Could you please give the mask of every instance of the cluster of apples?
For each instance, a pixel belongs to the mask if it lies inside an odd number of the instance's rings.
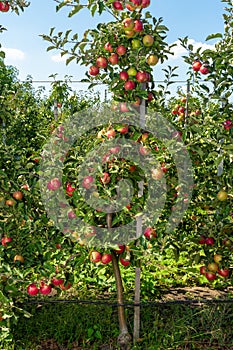
[[[204,266],[206,265],[200,267],[200,273],[206,277],[209,281],[212,281],[216,279],[217,278],[217,274],[222,277],[226,278],[229,276],[230,272],[229,268],[227,268],[223,267],[221,263],[223,258],[221,254],[214,254],[213,261],[209,262],[207,266]]]
[[[113,9],[117,11],[123,11],[125,8],[130,11],[140,10],[144,8],[147,8],[150,4],[150,0],[132,0],[128,1],[114,1],[112,5],[113,5]]]
[[[177,118],[178,119],[174,120],[179,122],[184,120],[186,109],[186,103],[187,99],[184,95],[180,100],[180,102],[175,105],[171,112],[172,114],[177,116]],[[192,116],[197,116],[201,114],[201,110],[197,108],[197,109],[190,111],[189,109],[189,115]]]
[[[214,254],[213,261],[209,262],[207,266],[204,265],[200,267],[200,273],[206,277],[209,281],[213,281],[217,278],[217,274],[220,276],[227,278],[229,276],[230,272],[229,268],[224,267],[222,263],[223,257],[221,254]],[[206,237],[202,235],[201,236],[199,240],[199,244],[205,245],[214,246],[216,240],[212,237]],[[226,247],[231,248],[232,246],[232,241],[228,238],[224,238],[222,241],[222,245]]]
[[[8,12],[10,8],[10,6],[8,2],[7,1],[5,2],[0,2],[0,11],[3,12]]]
[[[208,62],[202,62],[198,59],[193,62],[192,67],[193,71],[198,72],[199,72],[204,75],[206,75],[210,73],[209,65]]]
[[[12,195],[13,198],[10,198],[5,201],[5,205],[10,206],[14,206],[16,202],[15,201],[15,200],[20,201],[23,199],[23,193],[20,191],[15,191]],[[26,190],[26,187],[25,188]]]
[[[45,295],[49,295],[52,291],[52,287],[60,287],[61,290],[69,290],[67,289],[71,288],[71,283],[69,283],[65,285],[63,279],[54,277],[51,281],[51,283],[47,282],[41,281],[38,283],[32,283],[28,285],[27,289],[27,293],[32,296],[34,296],[40,293],[40,294]]]
[[[130,265],[130,248],[129,246],[118,244],[118,249],[114,249],[114,251],[118,256],[119,254],[119,260],[122,265],[126,267]],[[90,254],[90,258],[91,262],[96,263],[109,264],[112,260],[112,254],[108,253],[101,254],[99,251],[93,250]],[[155,229],[152,227],[147,227],[144,231],[144,235],[146,239],[150,241],[156,238],[157,236]]]

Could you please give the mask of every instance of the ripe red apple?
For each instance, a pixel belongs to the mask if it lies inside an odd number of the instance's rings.
[[[142,0],[141,7],[143,8],[147,8],[150,4],[150,0]]]
[[[72,285],[71,284],[69,281],[68,283],[64,284],[63,282],[60,286],[60,289],[65,290],[66,290],[70,289]]]
[[[13,199],[9,199],[5,201],[5,204],[8,206],[14,206],[15,202]]]
[[[119,259],[121,264],[126,267],[130,265],[130,261],[123,258],[121,258]]]
[[[218,269],[218,264],[216,262],[212,262],[208,264],[208,270],[212,272],[216,272]]]
[[[86,189],[90,189],[93,183],[94,179],[92,176],[85,176],[82,182],[82,187],[84,187]]]
[[[67,214],[69,219],[75,219],[77,217],[74,211],[70,210],[72,211],[67,212],[69,213]]]
[[[150,153],[150,149],[146,147],[142,146],[140,146],[139,150],[140,154],[144,156],[149,154]]]
[[[205,240],[205,244],[210,245],[214,245],[215,241],[213,237],[207,237]]]
[[[154,98],[154,94],[152,92],[148,92],[147,99],[148,102],[151,102]]]
[[[107,264],[111,262],[112,260],[112,255],[107,253],[106,253],[102,255],[101,261],[103,264]]]
[[[125,5],[128,10],[132,12],[135,11],[136,7],[137,6],[134,6],[130,3],[126,3],[126,5]]]
[[[231,120],[227,120],[223,122],[222,125],[223,125],[225,130],[230,130],[233,126],[233,122]]]
[[[1,242],[3,246],[7,246],[7,243],[9,243],[13,240],[12,239],[11,237],[5,237],[7,236],[3,237],[2,236]]]
[[[154,229],[151,227],[147,227],[144,231],[144,235],[147,239],[151,240],[152,238],[156,238],[157,236],[155,229]]]
[[[202,65],[202,64],[199,60],[195,60],[192,65],[192,69],[195,71],[199,71]]]
[[[200,244],[206,244],[206,237],[202,235],[201,235],[198,242]]]
[[[218,269],[218,274],[223,277],[228,277],[230,272],[229,269]]]
[[[143,25],[142,21],[138,20],[135,20],[134,23],[134,29],[133,27],[134,31],[139,32],[141,32],[143,29]]]
[[[52,283],[54,286],[58,286],[62,284],[63,282],[64,284],[64,280],[62,279],[58,279],[54,277],[51,282],[52,282]]]
[[[141,83],[146,82],[147,82],[147,77],[148,79],[146,72],[144,71],[140,71],[138,72],[137,72],[136,76],[136,80]]]
[[[92,251],[91,254],[90,260],[95,263],[100,262],[102,257],[101,253],[100,253],[97,251]]]
[[[130,173],[131,172],[134,172],[136,170],[136,166],[135,165],[131,165],[129,168]]]
[[[113,65],[114,65],[118,64],[119,58],[118,60],[118,55],[116,53],[112,53],[110,57],[109,56],[108,61]]]
[[[99,74],[99,68],[96,66],[91,66],[89,70],[89,74],[93,76],[95,76]]]
[[[47,284],[42,281],[41,280],[40,287],[40,293],[44,295],[46,295],[50,294],[50,293],[52,289],[50,284]]]
[[[149,47],[151,47],[153,45],[154,41],[154,37],[152,35],[148,34],[143,37],[143,42],[144,46]]]
[[[37,288],[36,284],[32,283],[27,287],[27,293],[30,295],[34,296],[38,294],[39,292],[39,288]]]
[[[196,111],[194,112],[196,116],[200,115],[201,114],[201,110],[200,109],[196,109],[198,110],[194,110]]]
[[[121,80],[127,81],[129,77],[128,73],[125,71],[121,71],[119,76]]]
[[[129,131],[128,126],[129,125],[123,125],[116,130],[122,134],[124,134],[128,133],[128,129]]]
[[[15,191],[12,196],[14,197],[12,198],[15,198],[17,200],[22,200],[23,196],[23,193],[20,191]]]
[[[73,191],[74,193],[75,189],[72,184],[68,183],[67,182],[66,189],[66,194],[71,197],[73,196]]]
[[[121,103],[120,104],[120,111],[123,112],[129,112],[129,110],[127,106],[127,103],[125,102]]]
[[[216,275],[215,273],[211,272],[206,272],[205,275],[208,280],[211,281],[215,280],[217,276]]]
[[[215,263],[220,263],[218,262],[222,261],[222,255],[220,254],[216,254],[215,253],[214,258]]]
[[[116,52],[117,54],[121,56],[125,54],[127,50],[127,48],[125,46],[121,45],[117,47]]]
[[[119,249],[115,249],[114,251],[116,252],[114,253],[121,254],[123,253],[125,249],[125,245],[119,245],[121,244],[118,245]]]
[[[217,195],[218,200],[221,201],[225,201],[227,199],[228,195],[226,191],[222,190],[220,190]]]
[[[108,139],[113,138],[116,136],[116,133],[114,129],[111,129],[106,132],[106,137],[107,135]]]
[[[130,80],[129,80],[125,82],[124,86],[125,90],[131,90],[135,89],[136,84],[135,83],[134,81]]]
[[[209,66],[204,64],[200,67],[199,71],[204,75],[208,74],[210,72],[208,67]]]
[[[186,112],[185,111],[185,109],[182,105],[180,108],[179,106],[178,113],[179,114]]]
[[[178,113],[179,112],[175,109],[173,109],[171,113],[174,115],[177,115]]]
[[[113,50],[112,46],[108,41],[104,46],[104,48],[106,51],[113,52]]]
[[[99,56],[96,61],[96,66],[100,68],[106,68],[108,64],[108,60],[104,57],[103,56]]]
[[[60,188],[61,187],[61,183],[59,179],[57,178],[53,178],[55,179],[50,180],[47,185],[47,188],[50,190],[54,191]]]
[[[124,30],[126,31],[130,31],[134,29],[134,21],[133,19],[128,17],[129,18],[125,18],[122,23],[123,25]]]
[[[205,275],[207,271],[207,270],[206,266],[201,266],[200,269],[200,273],[203,275]]]
[[[28,184],[24,184],[21,186],[24,190],[28,191],[29,189],[29,188]]]
[[[111,179],[109,173],[105,172],[104,172],[102,177],[100,179],[103,184],[108,184],[109,183]]]
[[[122,1],[116,1],[112,3],[114,4],[113,5],[114,9],[119,11],[123,10],[123,6],[121,2]]]
[[[8,2],[3,3],[5,2],[0,2],[0,11],[3,12],[8,12],[10,8],[10,6]]]

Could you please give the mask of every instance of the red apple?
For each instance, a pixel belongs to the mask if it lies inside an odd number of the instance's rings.
[[[121,254],[123,253],[125,249],[125,245],[119,245],[121,244],[118,245],[119,249],[115,249],[114,251],[116,252],[114,253]]]
[[[106,51],[113,52],[113,50],[112,46],[108,41],[104,46],[104,48]]]
[[[101,56],[97,58],[96,62],[96,66],[100,68],[106,68],[108,64],[108,60],[104,57]]]
[[[15,202],[13,199],[9,199],[5,201],[5,205],[10,206],[14,206]]]
[[[205,243],[208,245],[214,245],[215,241],[213,237],[208,237],[205,239]]]
[[[125,82],[124,86],[125,90],[131,90],[135,89],[136,84],[135,83],[134,81],[130,80],[129,80]]]
[[[103,264],[107,264],[111,262],[112,260],[112,255],[107,253],[106,253],[102,255],[101,261]]]
[[[46,295],[50,294],[52,289],[50,284],[46,284],[43,282],[41,282],[40,287],[40,293],[44,295]]]
[[[201,266],[200,269],[200,273],[203,275],[205,275],[207,271],[207,270],[206,266]]]
[[[120,127],[116,130],[122,134],[124,134],[128,133],[128,129],[129,131],[128,126],[129,125],[124,125]]]
[[[206,237],[202,235],[201,235],[198,242],[200,244],[206,244]]]
[[[0,11],[3,12],[8,12],[10,8],[10,6],[8,2],[2,3],[4,2],[0,2]]]
[[[127,48],[125,46],[121,45],[117,47],[116,52],[117,54],[121,56],[125,54],[127,50]]]
[[[50,180],[47,185],[47,187],[48,189],[53,191],[57,190],[61,187],[61,183],[59,179],[57,178],[53,178],[55,179]]]
[[[14,192],[12,196],[14,197],[12,198],[15,198],[17,200],[22,200],[23,196],[23,193],[21,191],[17,191],[15,192]]]
[[[67,214],[69,219],[75,219],[77,217],[74,211],[70,210],[72,211],[67,212],[69,213]]]
[[[82,187],[84,187],[86,189],[90,189],[93,183],[94,179],[92,176],[85,176],[82,182]]]
[[[149,154],[150,153],[150,149],[146,147],[142,146],[140,146],[139,150],[140,154],[144,156]]]
[[[123,27],[125,31],[130,31],[134,29],[134,20],[131,18],[125,18],[122,23],[123,23]]]
[[[195,60],[192,65],[192,69],[195,71],[199,71],[202,65],[202,64],[199,60]]]
[[[122,71],[122,73],[121,71],[119,76],[121,80],[127,81],[129,77],[128,73],[126,71]]]
[[[73,184],[67,183],[66,188],[66,194],[71,197],[73,196],[73,191],[74,193],[75,189],[72,185]]]
[[[157,169],[152,169],[151,172],[152,174],[151,175],[153,179],[158,180],[162,179],[164,175],[164,173],[162,169],[160,168],[155,168]]]
[[[123,10],[123,6],[121,2],[119,1],[114,1],[113,4],[114,9],[119,11]]]
[[[139,32],[141,32],[143,29],[143,25],[142,21],[138,20],[135,20],[134,23],[134,29],[133,27],[134,31]]]
[[[137,72],[136,76],[136,80],[141,83],[146,82],[147,82],[147,77],[148,79],[146,72],[144,71],[140,71],[138,72]]]
[[[105,172],[104,172],[102,177],[100,179],[103,184],[108,184],[109,183],[111,179],[109,173]]]
[[[218,269],[218,274],[223,277],[228,277],[230,272],[229,269]]]
[[[233,122],[231,120],[227,120],[223,122],[222,125],[223,125],[225,130],[230,130],[233,126]]]
[[[144,231],[144,235],[147,239],[151,240],[152,238],[156,238],[157,236],[156,231],[151,227],[147,227]]]
[[[130,265],[130,261],[123,258],[121,258],[119,259],[121,264],[126,267]]]
[[[64,284],[63,282],[60,286],[60,289],[65,290],[66,290],[70,289],[72,285],[71,284],[69,281],[68,283]]]
[[[102,257],[101,253],[100,253],[97,251],[92,251],[91,254],[90,260],[95,263],[100,262]]]
[[[12,239],[11,237],[5,237],[7,236],[3,237],[2,236],[1,242],[3,246],[7,246],[7,243],[9,243],[13,240]]]
[[[208,66],[209,65],[204,64],[200,67],[199,71],[204,75],[208,74],[210,72]]]
[[[27,191],[29,190],[29,188],[28,184],[24,184],[23,183],[22,188]]]
[[[113,138],[115,137],[116,133],[114,129],[111,129],[106,132],[106,137],[107,135],[108,139]]]
[[[150,0],[142,0],[141,7],[143,8],[147,8],[150,4]]]
[[[208,280],[211,281],[215,280],[217,276],[216,275],[215,273],[211,272],[206,272],[205,275]]]
[[[153,54],[152,54],[148,56],[147,59],[147,63],[151,66],[153,66],[157,64],[159,60],[158,56],[157,56]]]
[[[96,66],[91,66],[89,70],[89,74],[93,76],[95,76],[99,74],[99,68]]]
[[[127,106],[127,104],[125,101],[124,103],[120,103],[120,111],[123,112],[129,112],[129,110]]]
[[[119,61],[118,56],[116,53],[112,53],[110,57],[109,56],[108,61],[113,65],[119,64],[118,63],[118,59]]]
[[[54,286],[58,286],[62,284],[63,282],[64,284],[64,280],[62,279],[58,279],[54,277],[51,282],[52,282],[52,283]]]
[[[151,102],[154,98],[154,96],[152,92],[148,92],[147,99],[148,102]]]
[[[37,286],[33,283],[31,283],[27,288],[27,292],[28,294],[33,296],[38,294],[39,292],[39,288],[37,288]]]

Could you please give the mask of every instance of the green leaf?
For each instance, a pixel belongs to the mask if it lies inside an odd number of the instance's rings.
[[[208,35],[206,39],[205,38],[206,41],[219,38],[222,39],[223,37],[224,36],[220,33],[214,33],[216,34],[212,34]]]

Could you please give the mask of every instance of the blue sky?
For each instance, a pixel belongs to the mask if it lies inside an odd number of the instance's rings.
[[[92,18],[86,10],[71,18],[67,18],[67,9],[63,9],[57,13],[55,10],[56,3],[52,0],[31,0],[31,5],[19,17],[13,13],[0,13],[0,23],[9,30],[0,36],[0,41],[6,52],[6,64],[11,64],[17,67],[20,73],[19,76],[21,80],[25,79],[27,75],[31,75],[34,80],[48,80],[48,75],[58,73],[58,78],[61,79],[66,75],[72,75],[74,80],[80,80],[84,75],[84,67],[80,67],[73,63],[67,67],[59,58],[54,51],[46,52],[47,43],[43,41],[39,34],[48,34],[51,27],[55,27],[59,31],[64,31],[71,28],[81,36],[84,30],[88,28],[94,28],[97,23],[112,20],[106,13],[100,17]],[[197,0],[193,1],[187,0],[151,0],[151,6],[148,8],[156,18],[163,17],[164,23],[169,29],[167,41],[170,43],[176,42],[179,37],[187,36],[194,42],[204,46],[206,36],[211,33],[222,32],[224,27],[222,17],[224,5],[220,0]],[[183,53],[181,48],[177,48],[174,57],[166,63],[174,66],[179,64],[179,79],[185,79],[185,75],[187,66],[183,64],[180,58]],[[162,79],[161,69],[161,65],[157,64],[154,74],[154,79]],[[209,45],[214,44],[210,40]]]

